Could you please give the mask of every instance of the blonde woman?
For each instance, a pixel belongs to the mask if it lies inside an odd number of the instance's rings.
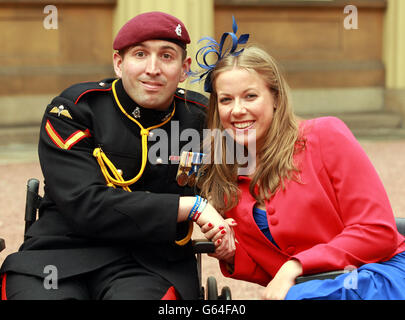
[[[255,141],[255,166],[249,175],[239,175],[238,170],[244,166],[236,161],[226,161],[225,156],[222,162],[206,164],[201,194],[210,199],[210,203],[227,218],[233,218],[237,224],[233,229],[236,239],[236,247],[228,246],[214,254],[220,261],[221,270],[225,276],[257,283],[264,286],[263,299],[405,299],[405,246],[404,237],[398,233],[388,198],[380,179],[365,153],[350,131],[342,121],[332,116],[301,121],[294,115],[289,99],[288,86],[280,72],[277,64],[271,56],[258,47],[250,46],[239,52],[222,56],[206,75],[206,87],[211,93],[208,111],[208,128],[224,130],[232,136],[236,144],[243,145],[247,152],[252,151],[251,144]],[[316,281],[295,285],[297,276],[342,269],[352,265],[357,268],[356,288],[345,288],[343,274],[334,280]],[[207,238],[213,239],[219,247],[222,240],[218,232],[207,224],[201,227]],[[211,137],[206,143],[210,144],[213,153],[220,143],[224,149],[230,144]]]

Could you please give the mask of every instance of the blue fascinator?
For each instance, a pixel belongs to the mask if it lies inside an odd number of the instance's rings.
[[[237,51],[238,45],[246,44],[249,38],[249,34],[243,34],[238,38],[236,35],[238,28],[234,16],[232,16],[233,22],[232,28],[233,32],[224,32],[219,43],[214,39],[210,37],[205,37],[201,38],[198,42],[207,41],[206,45],[198,50],[196,54],[196,61],[199,67],[203,69],[201,74],[192,72],[191,75],[199,78],[192,80],[192,83],[198,81],[202,81],[205,77],[204,88],[205,91],[210,93],[212,92],[211,71],[215,68],[217,63],[226,56],[231,55],[238,56],[244,49]],[[209,54],[213,54],[217,57],[215,63],[210,64],[206,61]],[[232,42],[231,47],[224,48],[225,42],[229,35]]]

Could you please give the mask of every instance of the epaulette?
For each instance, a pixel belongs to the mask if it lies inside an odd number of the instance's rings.
[[[193,103],[200,107],[201,107],[205,110],[208,106],[208,98],[202,94],[195,91],[183,89],[184,88],[179,88],[176,90],[175,97],[176,97],[185,101]]]
[[[87,94],[92,92],[103,91],[110,91],[112,83],[116,78],[108,78],[97,82],[84,82],[73,85],[63,91],[60,96],[72,101],[76,105],[82,97]]]

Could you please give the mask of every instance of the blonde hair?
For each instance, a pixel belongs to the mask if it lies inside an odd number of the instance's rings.
[[[245,47],[241,54],[237,56],[229,55],[218,62],[215,68],[211,73],[212,88],[207,117],[207,128],[224,130],[221,124],[218,112],[217,94],[215,88],[215,83],[219,74],[236,68],[240,68],[256,72],[262,77],[274,97],[276,108],[274,112],[272,122],[268,130],[263,146],[257,152],[260,157],[256,164],[256,169],[251,177],[250,192],[257,202],[262,203],[276,192],[278,188],[285,188],[284,179],[291,179],[298,180],[299,171],[293,160],[293,156],[298,150],[302,150],[305,146],[305,141],[300,138],[298,122],[290,104],[289,87],[280,72],[276,62],[268,53],[256,46]],[[222,163],[218,164],[212,163],[203,165],[203,174],[201,186],[201,194],[210,199],[215,208],[221,212],[231,209],[238,203],[239,193],[237,182],[237,175],[238,163],[229,164],[224,161],[226,152],[222,152]],[[214,159],[214,153],[217,148],[216,144],[220,143],[223,151],[227,148],[224,138],[220,140],[209,137],[204,141],[205,147],[210,144],[211,159]]]

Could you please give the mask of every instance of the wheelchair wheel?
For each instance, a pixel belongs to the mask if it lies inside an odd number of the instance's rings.
[[[215,278],[211,276],[207,278],[207,300],[218,300],[218,295],[217,282]]]
[[[204,300],[205,296],[205,290],[204,286],[201,286],[200,289],[200,293],[199,300]]]
[[[221,295],[217,298],[220,300],[232,300],[231,293],[231,291],[229,287],[228,286],[224,286],[226,287],[223,287],[221,291]]]

